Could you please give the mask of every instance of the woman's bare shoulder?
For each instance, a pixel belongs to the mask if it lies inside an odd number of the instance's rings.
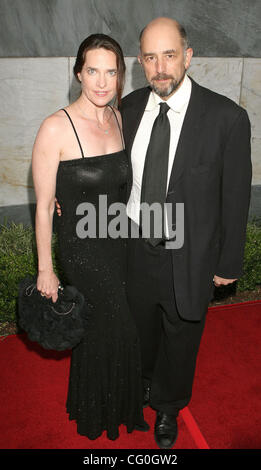
[[[59,110],[46,117],[42,122],[40,128],[40,130],[47,132],[51,134],[56,134],[56,133],[61,131],[64,125],[66,116],[63,110]]]
[[[48,147],[52,146],[52,148],[59,148],[62,144],[66,127],[66,119],[68,120],[65,113],[61,110],[59,110],[46,117],[42,122],[37,132],[34,144],[34,150],[36,149]]]

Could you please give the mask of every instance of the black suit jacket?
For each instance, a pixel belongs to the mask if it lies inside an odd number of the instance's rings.
[[[174,287],[178,309],[181,317],[191,320],[199,320],[206,310],[213,291],[213,274],[226,278],[238,278],[242,273],[246,226],[250,199],[252,170],[250,152],[250,125],[247,112],[231,100],[199,85],[193,79],[191,96],[183,124],[174,161],[167,194],[167,201],[173,204],[173,221],[176,214],[175,203],[184,203],[184,244],[182,248],[171,250],[173,259]],[[151,91],[149,87],[132,92],[122,100],[121,109],[123,121],[123,131],[130,164],[127,193],[129,197],[132,184],[131,151],[134,139]]]

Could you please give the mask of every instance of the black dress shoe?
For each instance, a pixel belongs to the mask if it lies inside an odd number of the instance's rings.
[[[172,448],[175,443],[177,439],[178,432],[177,419],[177,415],[171,415],[161,412],[157,412],[157,418],[156,418],[154,434],[157,445],[162,449],[168,449]]]
[[[151,389],[150,386],[144,386],[143,391],[143,408],[147,407],[148,405],[149,407],[150,401],[150,393]]]

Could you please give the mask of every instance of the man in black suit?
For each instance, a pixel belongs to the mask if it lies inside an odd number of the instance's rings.
[[[204,326],[207,309],[215,286],[226,285],[235,281],[242,273],[243,255],[251,185],[250,124],[246,111],[229,99],[200,86],[186,75],[193,52],[188,45],[185,30],[180,24],[170,18],[156,18],[141,33],[141,47],[139,59],[150,86],[132,92],[122,100],[121,109],[125,141],[132,169],[129,179],[127,212],[132,224],[138,231],[140,237],[131,239],[129,244],[128,299],[140,335],[144,386],[144,406],[149,404],[158,411],[155,426],[155,439],[160,448],[172,448],[177,436],[177,413],[190,402],[197,354]],[[140,201],[157,200],[164,171],[165,175],[165,201],[172,205],[172,222],[176,214],[176,204],[182,204],[184,211],[184,241],[178,249],[173,248],[173,242],[169,240],[169,234],[175,230],[175,224],[168,224],[164,236],[156,239],[144,237],[140,223]],[[148,167],[158,145],[158,161],[163,163],[157,167],[157,158],[152,170]],[[154,124],[159,113],[159,107],[162,118],[154,135]],[[165,125],[169,130],[161,141],[159,132]],[[167,150],[168,161],[167,170],[163,160]],[[156,192],[148,197],[148,188]]]

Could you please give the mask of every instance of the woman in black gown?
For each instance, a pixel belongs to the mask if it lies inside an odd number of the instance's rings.
[[[37,203],[36,218],[36,234],[39,262],[37,288],[44,295],[56,301],[59,281],[53,271],[51,255],[51,237],[55,195],[62,209],[62,214],[57,223],[60,262],[66,283],[76,286],[93,306],[86,337],[72,352],[67,407],[70,419],[76,420],[78,433],[95,440],[106,429],[108,439],[116,439],[119,434],[118,426],[124,423],[129,433],[135,429],[148,430],[142,411],[142,388],[139,343],[135,327],[126,301],[125,286],[126,241],[122,238],[99,237],[99,219],[102,215],[99,204],[99,195],[107,198],[107,207],[114,203],[125,202],[124,197],[128,166],[121,130],[121,118],[119,112],[107,104],[117,95],[119,102],[123,88],[125,67],[122,51],[117,42],[105,35],[97,34],[88,37],[80,46],[74,69],[75,76],[81,82],[82,94],[75,102],[45,119],[40,128],[34,145],[32,164]],[[96,210],[96,237],[86,237],[86,232],[77,230],[84,214],[78,215],[79,204],[90,202]]]

